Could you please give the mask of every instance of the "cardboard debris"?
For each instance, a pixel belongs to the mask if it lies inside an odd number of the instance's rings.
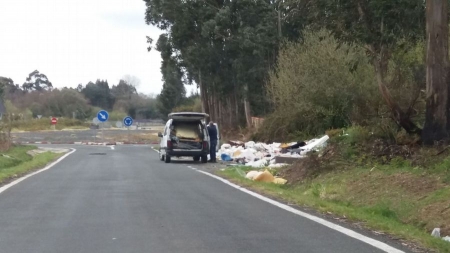
[[[286,179],[275,177],[267,170],[266,170],[262,172],[260,171],[249,171],[246,175],[245,177],[248,179],[255,181],[262,182],[274,183],[279,184],[284,184],[288,181]]]
[[[266,170],[264,172],[260,173],[253,179],[254,181],[263,182],[273,182],[275,178],[274,177],[271,173]]]

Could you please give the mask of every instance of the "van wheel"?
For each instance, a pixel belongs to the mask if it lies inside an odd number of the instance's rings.
[[[193,161],[198,162],[200,160],[200,156],[194,156],[193,159]]]
[[[205,156],[201,156],[201,162],[203,163],[207,163],[207,156],[203,155]]]
[[[170,163],[171,161],[171,157],[167,155],[166,155],[164,160],[166,164],[167,163]]]

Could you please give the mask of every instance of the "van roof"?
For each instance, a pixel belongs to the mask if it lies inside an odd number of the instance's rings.
[[[209,115],[205,113],[191,112],[179,112],[175,113],[171,113],[168,115],[169,119],[186,120],[200,120],[209,117]]]

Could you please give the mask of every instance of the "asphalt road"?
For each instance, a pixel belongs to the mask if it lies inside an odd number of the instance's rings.
[[[158,160],[157,154],[147,146],[116,146],[114,150],[101,146],[76,146],[77,151],[50,169],[25,180],[0,194],[0,252],[15,253],[60,253],[85,252],[89,253],[160,252],[259,252],[330,252],[341,253],[356,252],[361,253],[382,251],[360,241],[277,207],[240,191],[213,178],[188,168],[182,163],[166,164]]]

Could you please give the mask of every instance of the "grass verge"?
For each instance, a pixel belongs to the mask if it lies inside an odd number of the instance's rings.
[[[426,176],[419,173],[408,173],[399,169],[395,172],[389,171],[356,168],[343,171],[326,173],[302,183],[290,185],[279,185],[268,183],[255,182],[242,177],[253,168],[241,167],[233,167],[217,173],[240,185],[272,197],[282,199],[290,203],[313,208],[324,213],[331,213],[353,222],[360,222],[367,228],[387,233],[397,238],[415,242],[425,247],[441,252],[450,252],[450,243],[438,238],[431,237],[427,227],[442,225],[450,208],[450,187],[443,187],[428,188],[421,190],[416,190],[420,188],[419,182],[433,179],[436,175]]]
[[[40,168],[63,155],[50,152],[41,153],[34,156],[32,156],[26,153],[31,150],[36,149],[36,147],[32,146],[16,146],[5,152],[0,154],[0,184],[4,184],[14,178],[22,176],[30,172]]]
[[[23,121],[16,121],[12,122],[12,132],[23,131],[34,131],[51,130],[52,126],[50,123],[50,119],[46,118],[39,119],[35,119]],[[88,129],[90,125],[80,120],[64,118],[60,118],[55,126],[55,130],[70,129]]]

